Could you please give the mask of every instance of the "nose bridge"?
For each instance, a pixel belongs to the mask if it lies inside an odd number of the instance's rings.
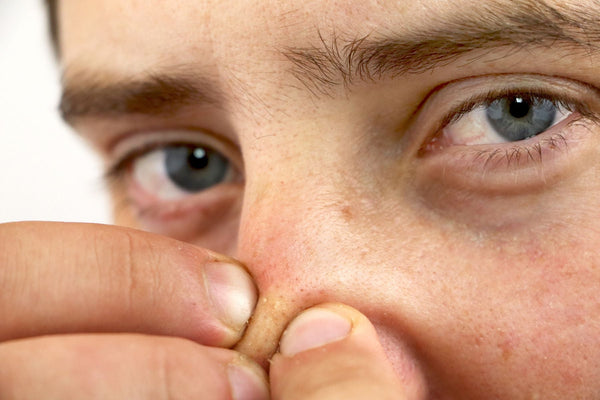
[[[285,290],[288,294],[293,290],[307,292],[336,271],[338,261],[344,258],[347,245],[356,251],[356,244],[348,243],[364,232],[359,227],[362,220],[376,208],[362,192],[361,188],[344,164],[334,141],[309,142],[313,138],[304,134],[302,142],[286,138],[278,141],[271,149],[267,148],[249,164],[243,209],[239,233],[238,257],[249,265],[262,291],[277,291],[285,284]]]
[[[335,209],[342,202],[343,190],[325,182],[328,171],[319,177],[308,170],[301,174],[296,174],[298,166],[278,163],[276,170],[268,173],[258,173],[248,182],[240,227],[238,255],[251,269],[260,288],[264,291],[272,291],[281,289],[283,284],[289,296],[289,281],[295,281],[295,287],[298,291],[304,284],[320,279],[314,272],[315,266],[327,258],[323,249],[332,229],[338,225]]]

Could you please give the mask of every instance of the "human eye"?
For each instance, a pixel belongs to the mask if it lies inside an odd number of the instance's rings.
[[[553,77],[521,76],[481,78],[448,85],[434,95],[424,114],[428,116],[435,115],[426,125],[433,131],[427,138],[418,153],[431,166],[443,167],[445,176],[459,174],[463,184],[471,182],[473,186],[490,188],[494,182],[513,182],[523,188],[526,183],[548,183],[549,171],[561,172],[561,163],[565,166],[576,156],[568,153],[584,146],[588,137],[598,126],[600,111],[600,95],[597,89],[586,84]],[[437,108],[448,110],[436,119],[435,114],[440,115]],[[515,172],[519,172],[519,181],[514,180]],[[544,182],[539,182],[539,178],[544,178]],[[543,177],[539,174],[547,172]]]
[[[234,145],[225,140],[203,132],[180,130],[163,130],[132,135],[133,138],[124,140],[116,146],[113,157],[114,161],[108,169],[107,176],[110,184],[119,188],[118,192],[123,193],[125,202],[122,206],[131,209],[142,227],[152,231],[170,235],[180,239],[189,239],[188,235],[181,232],[193,233],[202,230],[202,226],[224,223],[222,219],[231,214],[241,196],[243,188],[243,176],[239,153]]]
[[[542,92],[538,93],[518,89],[514,92],[502,93],[493,92],[485,94],[481,99],[471,99],[464,108],[452,114],[449,121],[442,130],[441,137],[429,144],[433,147],[456,145],[480,145],[517,142],[536,137],[571,117],[575,119],[575,111],[578,107],[574,102],[565,100]]]
[[[153,196],[160,200],[174,200],[179,199],[208,190],[214,186],[232,181],[235,175],[230,161],[218,151],[205,145],[184,143],[171,143],[144,150],[139,156],[129,156],[128,160],[131,164],[131,178],[134,184],[149,195]]]
[[[409,134],[414,140],[414,182],[421,201],[450,218],[463,220],[481,227],[515,226],[516,221],[530,221],[533,216],[551,212],[553,205],[564,204],[573,193],[582,189],[592,178],[586,174],[591,173],[600,143],[600,89],[586,83],[553,76],[523,75],[495,75],[462,80],[444,85],[429,95],[416,115]]]

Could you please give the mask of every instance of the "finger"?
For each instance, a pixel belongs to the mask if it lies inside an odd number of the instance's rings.
[[[238,341],[255,305],[257,296],[253,282],[244,268],[204,249],[156,235],[130,229],[103,225],[51,223],[14,223],[0,225],[0,335],[0,341],[49,334],[77,332],[137,332],[184,337],[206,345],[228,347]]]
[[[8,400],[27,399],[147,399],[167,400],[184,399],[217,399],[256,400],[269,398],[265,375],[261,368],[232,350],[204,347],[184,339],[130,334],[97,334],[93,335],[57,335],[6,342],[0,345],[0,398]]]
[[[350,307],[332,304],[326,304],[308,310],[299,315],[289,326],[282,337],[279,353],[275,355],[272,361],[270,372],[273,399],[282,400],[302,399],[307,400],[352,399],[395,400],[414,399],[421,390],[419,381],[401,380],[394,371],[379,343],[375,330],[366,317]]]

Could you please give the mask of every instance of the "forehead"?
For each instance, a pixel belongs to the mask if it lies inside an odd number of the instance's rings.
[[[566,26],[579,27],[580,37],[574,40],[580,43],[594,41],[597,34],[582,32],[588,30],[597,31],[597,2],[591,0],[578,2],[547,0],[480,0],[418,0],[414,1],[372,0],[325,1],[233,0],[60,0],[59,4],[60,36],[63,64],[69,66],[83,64],[89,69],[139,73],[139,65],[146,65],[155,68],[195,64],[202,67],[218,61],[218,68],[240,69],[244,71],[265,70],[265,64],[276,70],[282,60],[280,49],[326,44],[332,47],[339,38],[342,47],[350,41],[365,37],[408,36],[415,32],[426,33],[417,40],[427,41],[427,29],[458,32],[467,31],[478,25],[491,25],[491,36],[519,30],[524,27],[548,31],[551,40]]]
[[[438,17],[459,12],[477,3],[470,0],[447,0],[395,1],[373,0],[330,1],[232,0],[147,0],[60,0],[61,39],[64,65],[85,61],[88,66],[105,68],[108,59],[112,68],[130,69],[142,62],[147,65],[206,63],[216,59],[231,61],[228,67],[233,68],[242,55],[251,55],[253,62],[244,64],[243,69],[251,68],[262,60],[276,60],[276,49],[289,46],[301,46],[318,42],[320,34],[329,39],[332,35],[356,38],[377,32],[384,34],[390,31],[399,32],[430,24]]]

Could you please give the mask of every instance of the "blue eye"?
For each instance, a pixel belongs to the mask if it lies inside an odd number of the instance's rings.
[[[477,145],[515,142],[525,140],[541,134],[547,131],[570,116],[573,112],[560,102],[551,100],[543,96],[525,95],[516,94],[505,96],[496,96],[487,101],[481,101],[481,104],[470,107],[467,111],[459,113],[457,119],[443,128],[443,137],[447,144],[464,145]]]
[[[557,112],[557,106],[551,101],[543,98],[529,99],[525,97],[518,96],[496,99],[487,106],[485,111],[487,120],[496,133],[507,141],[517,141],[526,139],[537,135],[543,132],[555,123]]]
[[[207,189],[224,181],[230,168],[229,161],[219,153],[207,147],[193,146],[170,146],[161,150],[165,153],[164,157],[165,171],[171,181],[179,188],[188,192],[195,192]]]
[[[132,177],[137,186],[148,194],[164,200],[176,200],[208,189],[219,184],[233,181],[236,176],[236,171],[231,162],[221,153],[207,146],[192,144],[170,144],[154,149],[132,159]]]

